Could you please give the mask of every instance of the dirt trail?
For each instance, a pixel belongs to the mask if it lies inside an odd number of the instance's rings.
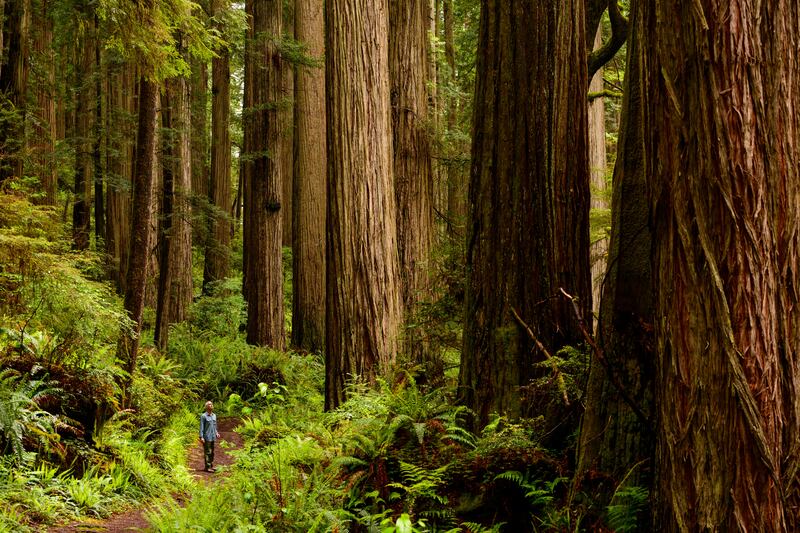
[[[103,520],[88,520],[83,522],[51,527],[48,531],[52,533],[85,533],[92,532],[119,533],[135,531],[148,531],[148,522],[144,515],[147,509],[140,508],[115,515]],[[215,448],[215,467],[227,466],[233,463],[233,458],[226,452],[241,448],[243,443],[240,435],[233,430],[239,425],[240,420],[236,418],[219,419],[219,428],[220,438]],[[212,473],[204,472],[204,461],[202,445],[197,441],[196,445],[190,446],[188,453],[188,467],[198,481],[204,484],[211,483],[228,475],[227,471]],[[182,504],[183,495],[177,495],[176,500]]]

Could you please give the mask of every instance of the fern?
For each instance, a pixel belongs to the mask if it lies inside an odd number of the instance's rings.
[[[639,519],[647,507],[649,494],[648,489],[637,486],[631,486],[629,487],[621,487],[616,490],[607,509],[609,527],[619,533],[625,533],[639,530]]]
[[[481,524],[474,522],[463,522],[461,527],[465,528],[468,533],[500,533],[502,530],[502,526],[504,526],[505,522],[495,524],[490,527],[485,526]]]

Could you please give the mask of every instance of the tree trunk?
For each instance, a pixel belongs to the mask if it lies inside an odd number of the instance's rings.
[[[144,75],[139,78],[139,106],[135,162],[132,219],[130,238],[131,245],[129,267],[127,271],[124,306],[129,318],[133,323],[131,329],[123,328],[118,347],[118,356],[125,364],[125,368],[132,376],[136,365],[148,274],[148,265],[152,244],[151,222],[155,180],[156,132],[156,122],[158,102],[158,86]]]
[[[397,212],[397,230],[403,307],[409,318],[414,311],[417,301],[430,290],[429,261],[433,238],[433,211],[434,191],[430,144],[427,128],[429,102],[427,84],[429,57],[429,34],[430,0],[389,0],[390,16],[389,51],[393,144],[393,166]],[[424,348],[419,338],[415,338],[414,330],[410,329],[406,331],[406,346],[416,363],[425,366],[429,379],[436,379],[441,371]]]
[[[208,198],[210,193],[209,165],[207,161],[209,149],[209,135],[207,114],[208,94],[208,71],[207,63],[203,60],[192,58],[191,63],[191,79],[190,86],[191,108],[191,158],[192,194],[198,198]]]
[[[136,99],[135,68],[128,64],[117,64],[109,67],[109,71],[106,94],[108,99],[106,124],[107,140],[109,147],[107,151],[108,165],[107,181],[106,251],[110,264],[111,276],[115,281],[120,294],[126,294],[126,277],[129,261],[131,214],[131,195],[135,149]]]
[[[4,0],[4,20],[2,26],[4,48],[2,50],[2,63],[0,71],[0,95],[3,99],[0,109],[2,116],[0,120],[0,185],[10,177],[22,177],[25,145],[24,128],[26,107],[25,102],[29,69],[28,52],[29,0]]]
[[[657,441],[657,528],[661,531],[797,531],[800,526],[800,449],[798,445],[800,402],[800,354],[798,278],[800,209],[797,94],[800,90],[797,43],[800,39],[800,6],[789,0],[770,2],[699,0],[690,4],[673,0],[644,3],[646,91],[644,128],[653,235],[656,300],[657,390],[659,427]],[[682,20],[678,31],[662,21]]]
[[[188,79],[182,77],[167,81],[168,102],[162,103],[162,112],[168,118],[164,121],[174,136],[168,141],[171,158],[165,158],[162,211],[163,229],[160,233],[161,249],[155,341],[162,350],[167,349],[169,325],[184,321],[193,297],[191,230],[191,206],[190,201],[192,189],[191,130],[191,110]]]
[[[282,74],[282,95],[280,104],[281,112],[280,120],[282,128],[280,137],[281,147],[281,154],[280,158],[282,182],[282,246],[293,248],[293,197],[294,163],[293,151],[295,131],[294,120],[294,75],[295,67],[288,62],[284,62]],[[294,38],[294,7],[291,1],[286,4],[284,26],[286,35],[290,38]]]
[[[467,185],[464,172],[460,164],[452,161],[446,161],[443,166],[446,173],[447,187],[447,233],[451,238],[459,237],[463,240],[463,228],[465,224],[467,213]],[[443,5],[445,56],[448,67],[449,82],[455,86],[456,80],[456,62],[454,36],[454,23],[453,0],[444,0]],[[458,99],[451,97],[448,102],[447,109],[447,121],[450,132],[455,131],[457,125],[458,107]]]
[[[203,286],[204,293],[208,294],[212,283],[225,279],[229,276],[231,232],[229,210],[231,198],[231,144],[229,127],[230,115],[230,51],[226,46],[217,51],[218,56],[212,59],[212,124],[211,153],[211,176],[209,201],[215,209],[210,218],[210,233],[205,252],[205,260]],[[215,17],[224,13],[229,7],[227,0],[213,0],[212,5],[212,13]],[[217,29],[223,33],[225,28],[220,24]]]
[[[48,0],[41,0],[40,8],[34,12],[33,36],[32,43],[34,60],[40,65],[38,75],[32,84],[35,97],[35,116],[31,146],[34,166],[32,170],[39,177],[44,197],[39,201],[45,205],[55,206],[57,199],[57,188],[56,167],[54,159],[56,132],[56,119],[55,96],[56,89],[55,70],[55,58],[53,50],[53,22],[49,8]]]
[[[370,383],[383,373],[395,359],[402,314],[401,291],[396,231],[396,203],[393,180],[388,51],[388,0],[327,0],[326,19],[329,26],[337,29],[326,34],[326,51],[328,169],[326,344],[326,409],[336,408],[344,399],[346,380],[355,375]]]
[[[277,0],[247,0],[246,9],[250,17],[245,64],[245,81],[249,95],[244,123],[245,189],[245,239],[244,246],[247,251],[246,261],[245,290],[248,306],[247,343],[283,350],[285,346],[283,297],[281,197],[282,198],[280,101],[282,96],[282,62],[276,40],[282,37],[282,3]]]
[[[652,245],[648,214],[642,99],[642,44],[641,3],[635,3],[631,17],[622,116],[613,181],[612,216],[612,230],[608,255],[608,270],[604,280],[597,337],[606,361],[605,366],[596,359],[592,360],[581,429],[576,481],[591,472],[591,482],[598,485],[594,493],[608,499],[623,478],[629,486],[651,487],[652,482],[654,443],[654,427],[639,418],[617,389],[616,381],[646,417],[653,419],[653,389],[655,373],[652,332],[654,316],[654,300],[650,259]]]
[[[93,179],[94,185],[95,226],[96,246],[98,250],[101,243],[105,238],[104,177],[105,172],[102,163],[102,140],[104,131],[103,122],[101,68],[101,54],[99,42],[99,22],[96,13],[94,19],[94,27],[92,36],[94,57],[94,78],[92,99],[93,111],[92,144],[92,158],[94,173]]]
[[[309,67],[297,66],[295,70],[295,138],[294,142],[295,168],[293,187],[294,204],[293,281],[292,345],[310,351],[322,351],[325,341],[325,249],[326,183],[327,160],[326,155],[325,88],[325,67]],[[322,0],[295,0],[295,37],[306,45],[308,54],[320,61],[324,61],[324,16]]]
[[[553,355],[562,347],[584,342],[570,303],[558,293],[561,287],[576,298],[581,313],[587,318],[592,307],[589,262],[589,178],[587,138],[586,53],[582,0],[520,1],[487,0],[483,3],[480,28],[470,200],[471,210],[467,246],[467,282],[464,345],[459,381],[459,401],[476,412],[478,427],[487,424],[491,412],[515,416],[534,412],[538,398],[521,396],[519,387],[528,385],[534,374],[533,364],[546,358],[513,314],[532,329],[538,339]]]
[[[590,100],[588,113],[589,141],[589,161],[591,177],[591,209],[606,210],[610,207],[606,198],[607,185],[606,180],[606,148],[605,103],[603,97],[597,97]],[[608,238],[604,234],[591,243],[590,257],[592,290],[593,315],[597,315],[599,310],[603,280],[605,276],[608,250]],[[604,90],[603,68],[599,68],[589,84],[589,93],[598,93]],[[594,41],[594,50],[602,46],[602,25],[597,29]]]
[[[77,69],[76,73],[75,100],[75,127],[73,140],[75,151],[74,180],[74,198],[72,218],[72,226],[73,248],[77,250],[85,250],[89,247],[92,199],[92,158],[91,129],[93,109],[93,87],[92,74],[94,70],[94,45],[91,36],[85,33],[76,42]]]

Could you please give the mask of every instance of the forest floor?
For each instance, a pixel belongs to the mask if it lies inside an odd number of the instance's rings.
[[[204,471],[204,461],[202,445],[197,441],[187,450],[188,456],[188,466],[196,481],[203,485],[213,483],[229,474],[225,468],[219,471],[219,467],[225,467],[233,464],[233,458],[227,451],[241,449],[243,442],[241,436],[234,431],[241,421],[237,418],[221,418],[219,422],[219,428],[220,438],[215,447],[215,466],[218,470],[214,473]],[[98,519],[72,523],[67,525],[53,526],[48,531],[52,533],[92,533],[96,532],[113,533],[122,533],[134,531],[147,531],[149,523],[144,514],[150,509],[146,508],[131,509],[104,519]],[[178,504],[183,505],[187,496],[183,494],[176,494],[172,496]],[[155,504],[164,502],[151,502]]]

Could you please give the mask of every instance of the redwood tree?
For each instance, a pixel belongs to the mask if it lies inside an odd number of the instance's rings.
[[[293,184],[293,280],[292,345],[311,351],[323,350],[325,341],[325,227],[326,205],[326,169],[325,71],[322,64],[316,67],[297,65],[295,69],[295,131],[294,140],[295,168]],[[324,17],[322,0],[295,0],[295,37],[304,43],[308,54],[321,63],[324,53]]]
[[[701,0],[690,3],[673,0],[644,2],[645,68],[645,167],[649,180],[656,294],[657,395],[659,427],[657,439],[657,528],[662,531],[796,531],[800,525],[800,447],[798,441],[800,414],[800,295],[798,291],[800,251],[800,113],[796,112],[800,83],[798,42],[800,38],[800,7],[795,1]],[[662,22],[667,20],[681,20],[678,28]]]
[[[371,383],[396,357],[398,333],[402,318],[400,277],[398,263],[395,196],[392,167],[392,136],[389,100],[388,0],[327,0],[326,18],[329,29],[326,36],[326,61],[328,136],[328,169],[326,367],[326,409],[334,408],[344,400],[346,381],[355,375]]]
[[[231,145],[229,124],[231,103],[230,92],[230,52],[227,46],[223,45],[212,60],[212,98],[211,179],[209,189],[209,200],[214,209],[210,216],[210,231],[206,246],[203,285],[204,291],[208,292],[209,284],[226,278],[229,274],[230,262],[229,258],[231,235],[229,217],[231,197]],[[228,0],[213,0],[212,5],[212,15],[220,18],[228,8]],[[225,29],[223,23],[219,22],[217,27],[222,33]]]
[[[245,62],[245,88],[246,94],[244,116],[245,225],[244,246],[246,253],[245,261],[244,290],[248,306],[247,341],[252,344],[282,349],[285,345],[283,300],[282,237],[281,205],[282,191],[280,155],[280,106],[282,82],[282,61],[278,48],[278,40],[282,34],[282,2],[277,0],[250,0],[245,4],[249,20]]]
[[[427,130],[428,110],[428,38],[430,7],[430,0],[390,0],[389,62],[390,70],[393,147],[393,164],[395,191],[397,202],[397,229],[403,304],[406,312],[412,312],[419,296],[429,289],[428,263],[433,240],[433,205],[434,193],[429,134]],[[411,336],[405,346],[419,362],[425,363],[420,343]]]
[[[519,388],[528,384],[533,376],[533,364],[547,357],[526,331],[528,327],[541,345],[553,354],[563,346],[582,343],[582,334],[570,303],[558,292],[561,287],[574,298],[581,313],[587,318],[591,309],[591,289],[589,271],[589,178],[587,139],[587,75],[583,0],[518,1],[487,0],[482,4],[478,52],[467,254],[466,309],[463,352],[459,381],[459,400],[476,412],[478,426],[486,424],[492,412],[514,416],[531,412],[532,406],[522,396]]]

